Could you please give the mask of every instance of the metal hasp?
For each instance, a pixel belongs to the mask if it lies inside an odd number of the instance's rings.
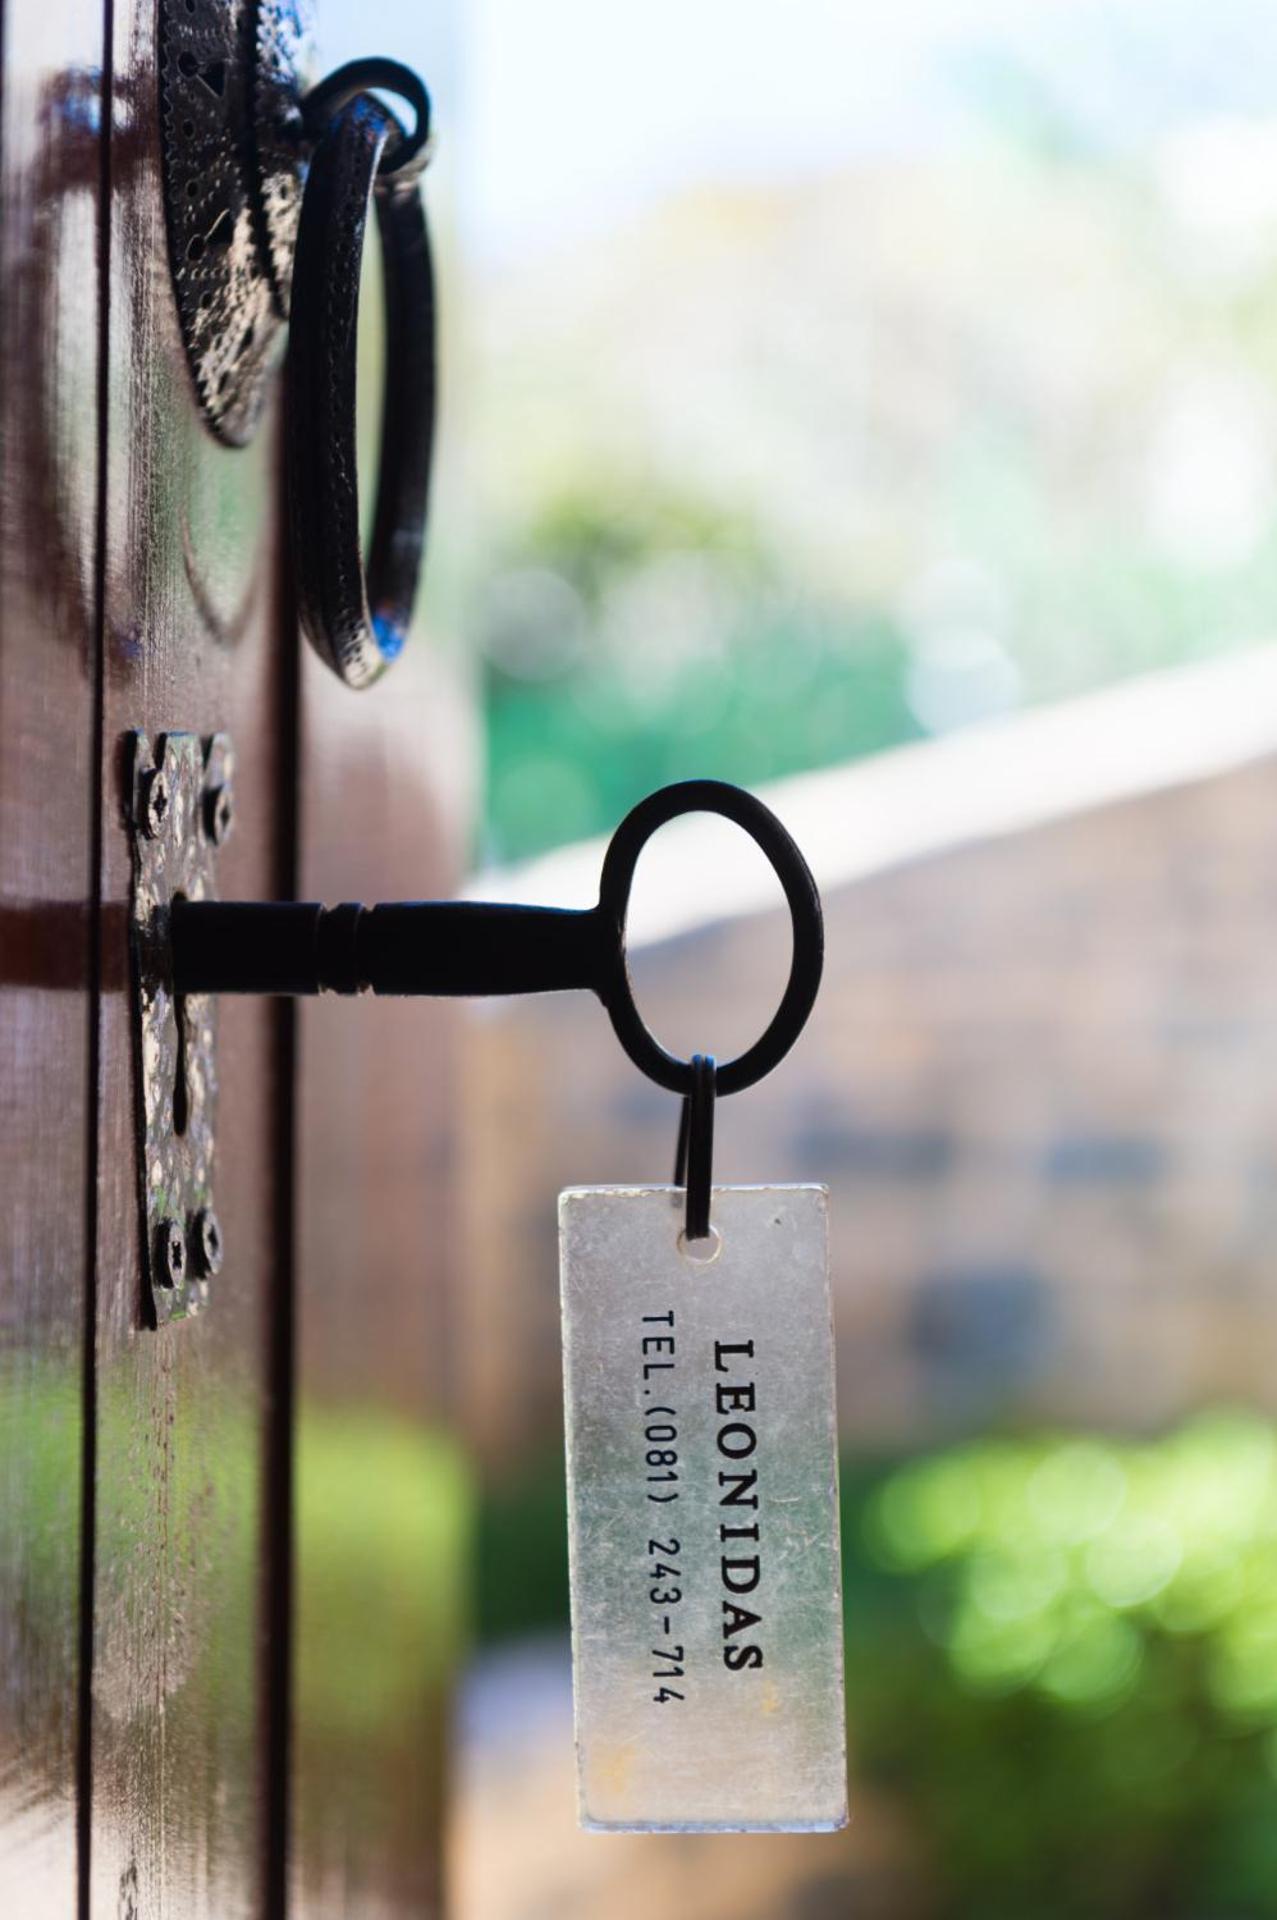
[[[143,1314],[153,1327],[196,1313],[209,1303],[210,1283],[222,1265],[223,1242],[214,1206],[216,1078],[216,1001],[211,995],[179,991],[173,974],[172,916],[181,902],[209,901],[215,892],[216,855],[231,828],[234,758],[229,736],[174,732],[151,739],[141,731],[131,736],[132,756],[128,793],[133,862],[131,933],[138,1153],[141,1181]]]
[[[305,0],[159,0],[159,69],[162,184],[172,279],[183,340],[201,410],[216,436],[234,446],[251,439],[281,347],[280,330],[288,316],[292,264],[302,188],[303,160],[299,67],[309,63],[310,12]]]

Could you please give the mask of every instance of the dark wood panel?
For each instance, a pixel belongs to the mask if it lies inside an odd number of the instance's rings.
[[[295,1911],[310,1920],[354,1913],[430,1914],[439,1911],[445,1722],[449,1681],[459,1648],[468,1517],[465,1465],[449,1433],[448,1278],[452,1267],[453,1009],[436,1002],[325,999],[302,1007],[298,1153],[297,1582],[292,1854]],[[385,681],[354,695],[313,659],[303,662],[301,789],[303,897],[327,900],[429,897],[452,888],[458,836],[445,824],[463,750],[457,696],[424,629]]]
[[[266,1002],[226,1002],[220,1013],[217,1203],[227,1251],[208,1314],[152,1332],[141,1326],[129,1012],[121,982],[130,854],[121,819],[122,742],[130,728],[229,729],[237,752],[236,830],[220,861],[225,896],[266,897],[275,890],[281,736],[275,421],[269,419],[246,451],[221,448],[201,425],[177,334],[159,193],[153,0],[127,0],[115,9],[103,789],[104,990],[102,1000],[97,1366],[98,1462],[93,1694],[92,1911],[103,1916],[231,1916],[262,1911],[268,1764],[263,1709],[269,1322],[279,1209],[273,1006]]]
[[[467,1470],[453,1434],[451,1320],[454,1277],[455,1009],[439,1002],[323,999],[301,1005],[297,1136],[295,1634],[290,1870],[294,1912],[305,1920],[360,1914],[431,1915],[441,1911],[448,1694],[462,1635],[469,1519]],[[419,898],[451,891],[458,867],[474,749],[468,686],[440,632],[447,616],[448,520],[455,501],[455,409],[447,408],[422,602],[410,645],[381,684],[354,695],[303,649],[298,799],[301,897],[325,900]],[[455,124],[448,4],[398,22],[393,50],[428,76],[441,124]],[[366,277],[360,357],[360,472],[375,473],[381,337],[372,275]],[[355,9],[325,0],[321,22],[330,61],[367,47]],[[426,184],[444,294],[457,278],[441,229],[441,184],[433,173]]]
[[[4,10],[0,130],[0,921],[0,1887],[6,1912],[62,1919],[75,1912],[83,1361],[85,1324],[89,1075],[97,438],[98,277],[96,272],[101,16],[97,0],[70,0],[57,8],[11,5]]]

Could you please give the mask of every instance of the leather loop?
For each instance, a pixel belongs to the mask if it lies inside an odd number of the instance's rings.
[[[416,179],[379,171],[384,151],[406,138],[398,120],[378,99],[362,93],[336,111],[313,152],[300,212],[291,302],[287,459],[294,568],[301,623],[312,645],[350,687],[369,686],[401,652],[411,620],[424,542],[435,413],[434,286],[423,206]],[[356,408],[359,288],[369,203],[376,209],[381,242],[386,334],[377,497],[367,567],[362,552],[356,446]]]
[[[694,1054],[691,1059],[692,1087],[682,1100],[673,1185],[685,1188],[685,1216],[684,1239],[689,1243],[709,1238],[713,1171],[714,1107],[716,1091],[716,1062],[713,1055]]]

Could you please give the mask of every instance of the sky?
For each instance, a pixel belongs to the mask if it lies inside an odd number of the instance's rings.
[[[1009,95],[1008,77],[1055,98],[1099,141],[1140,145],[1189,116],[1270,112],[1277,93],[1277,46],[1267,0],[948,0],[893,0],[886,8],[842,0],[467,0],[367,0],[359,7],[319,7],[324,65],[370,51],[390,52],[420,67],[436,95],[442,156],[465,244],[482,259],[504,260],[543,245],[580,239],[692,179],[772,178],[833,168],[858,156],[920,149],[963,135],[976,108]]]

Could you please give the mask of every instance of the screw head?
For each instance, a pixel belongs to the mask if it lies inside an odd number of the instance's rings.
[[[146,777],[143,799],[143,829],[149,839],[157,837],[165,826],[171,809],[171,796],[168,781],[161,769],[155,768]]]
[[[212,1276],[218,1273],[222,1265],[224,1254],[224,1246],[219,1222],[213,1209],[202,1209],[194,1218],[192,1234],[193,1250],[198,1268],[203,1275]]]
[[[185,1279],[187,1256],[185,1239],[177,1222],[171,1219],[160,1221],[156,1231],[156,1264],[160,1284],[169,1287],[177,1286]]]
[[[204,796],[204,815],[206,831],[213,844],[219,847],[225,843],[233,824],[233,802],[230,786],[222,783],[207,790]]]

